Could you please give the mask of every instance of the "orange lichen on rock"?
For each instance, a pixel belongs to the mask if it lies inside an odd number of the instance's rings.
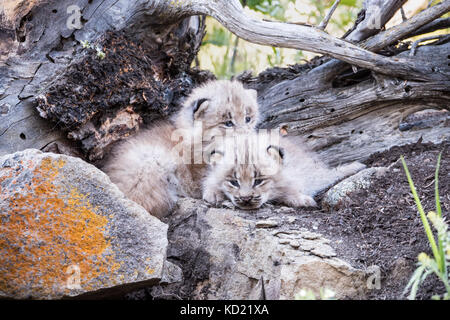
[[[84,290],[96,289],[117,270],[121,267],[115,260],[111,245],[106,235],[108,218],[97,213],[97,209],[92,206],[86,195],[82,194],[75,188],[58,184],[57,178],[65,164],[63,160],[56,161],[48,157],[35,165],[17,163],[11,168],[0,168],[0,201],[7,205],[0,212],[0,292],[15,294],[19,288],[27,288],[31,297],[41,297],[70,294],[70,289],[67,284],[71,275],[67,273],[70,266],[76,266],[79,271],[79,286]],[[16,179],[15,184],[7,179]],[[26,178],[31,172],[32,178]]]

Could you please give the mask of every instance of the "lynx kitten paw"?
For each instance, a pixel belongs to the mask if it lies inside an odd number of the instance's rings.
[[[203,194],[203,200],[213,205],[217,205],[225,200],[223,196],[220,192],[209,191],[205,191]]]
[[[290,199],[287,204],[288,204],[293,207],[317,207],[317,204],[315,200],[310,196],[302,194],[300,194],[294,199]]]

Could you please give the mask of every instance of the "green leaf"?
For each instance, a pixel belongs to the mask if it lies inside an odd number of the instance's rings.
[[[422,265],[416,269],[406,287],[403,293],[404,295],[411,287],[410,295],[409,293],[408,299],[410,300],[414,300],[416,296],[417,291],[420,284],[420,279],[421,281],[422,276],[425,272],[425,266]]]
[[[406,174],[409,185],[411,190],[417,207],[429,242],[435,259],[439,265],[441,264],[440,259],[439,251],[435,241],[434,236],[423,208],[412,179],[405,161],[402,155],[401,160]]]
[[[357,7],[357,0],[342,0],[340,4],[340,5],[344,5],[352,7]],[[331,3],[330,6],[332,5]]]
[[[439,217],[442,217],[442,213],[440,201],[438,184],[439,176],[440,163],[441,161],[442,152],[441,152],[438,157],[437,165],[435,173],[435,195],[436,207],[436,211]]]
[[[438,185],[439,177],[439,172],[442,153],[443,152],[441,152],[438,157],[436,169],[435,174],[435,193],[436,211],[439,218],[442,218],[442,212],[439,193],[439,183]],[[445,277],[447,277],[447,270],[445,262],[445,255],[444,240],[442,236],[438,236],[438,243],[440,259],[441,259],[439,265],[439,270],[445,274]]]

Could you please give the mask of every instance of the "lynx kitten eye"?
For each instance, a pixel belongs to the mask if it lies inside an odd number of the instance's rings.
[[[229,180],[229,181],[233,186],[238,187],[239,187],[239,182],[236,180]]]
[[[233,127],[234,125],[235,124],[231,121],[228,121],[224,123],[225,125],[225,126],[229,127]]]
[[[262,179],[255,179],[253,186],[254,186],[254,187],[259,185],[264,181]]]
[[[247,124],[248,123],[251,121],[251,117],[246,117],[245,119]]]

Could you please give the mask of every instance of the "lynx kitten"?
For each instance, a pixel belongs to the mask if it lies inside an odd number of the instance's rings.
[[[309,151],[301,144],[295,143],[288,137],[279,138],[275,142],[266,135],[256,134],[248,135],[237,135],[216,143],[210,157],[211,167],[203,182],[203,199],[213,204],[218,204],[227,198],[237,207],[243,209],[257,209],[267,202],[275,202],[294,207],[316,206],[313,196],[322,190],[343,178],[359,171],[365,167],[363,164],[356,162],[334,168],[327,167],[314,153]]]
[[[224,134],[229,131],[249,132],[254,130],[259,116],[255,90],[245,89],[240,82],[222,80],[209,82],[193,90],[183,104],[181,109],[172,119],[154,124],[150,129],[141,131],[135,136],[125,141],[116,147],[104,168],[111,179],[128,197],[144,207],[151,214],[158,217],[162,217],[168,214],[179,196],[188,196],[201,198],[201,181],[205,172],[206,166],[203,160],[203,151],[216,137]]]

